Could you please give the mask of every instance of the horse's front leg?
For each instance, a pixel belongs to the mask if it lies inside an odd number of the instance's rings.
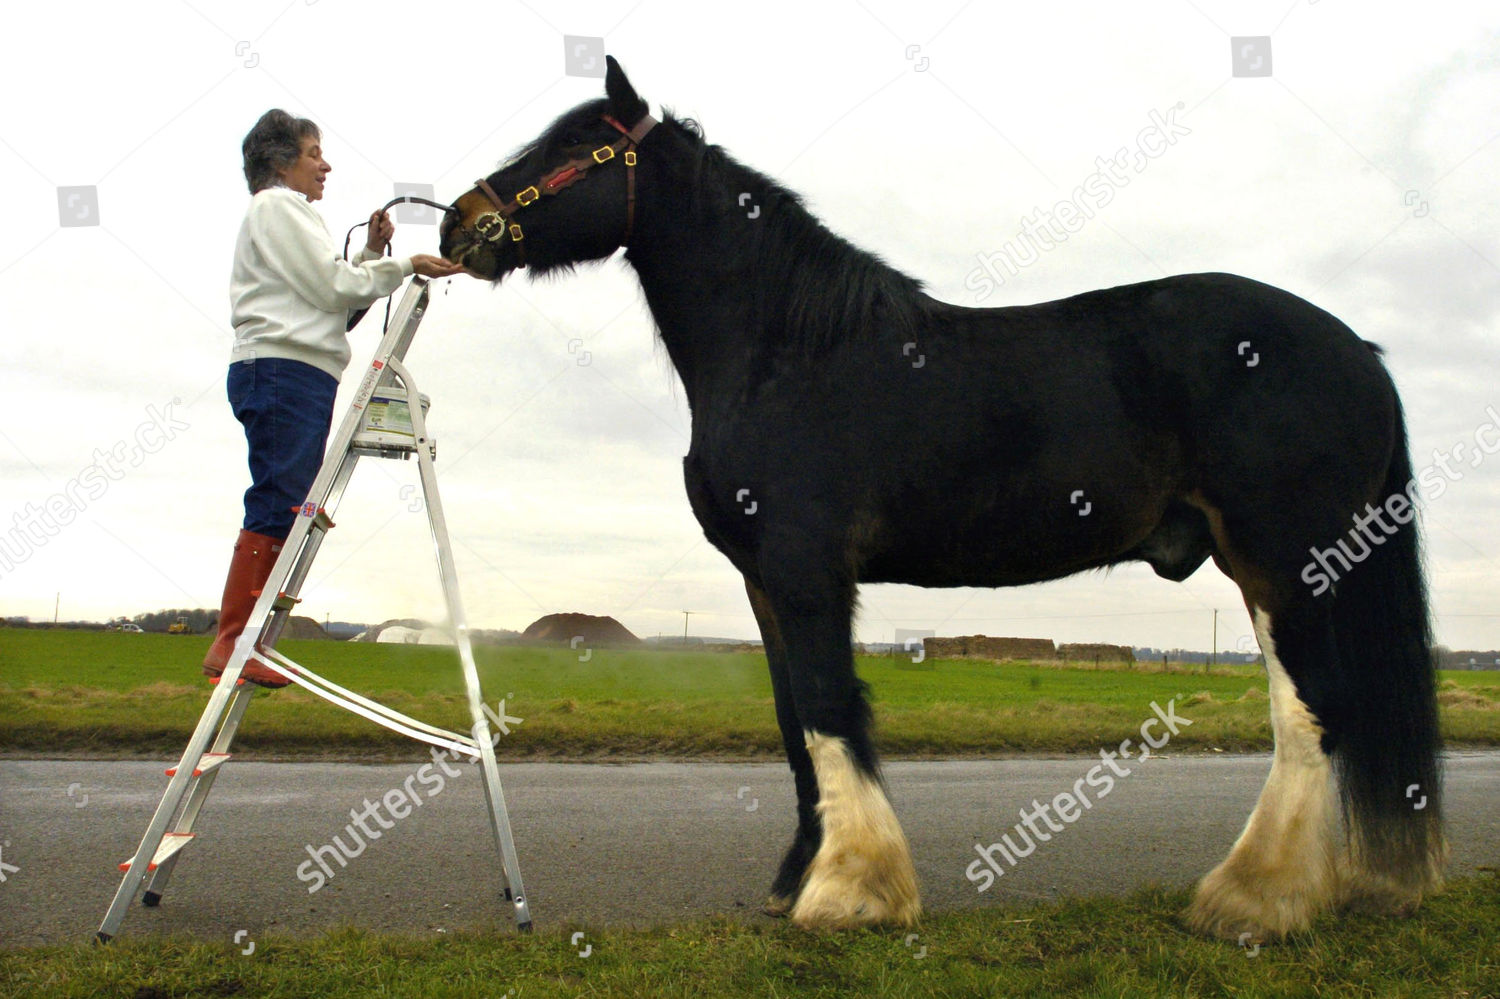
[[[854,583],[822,572],[819,567],[837,563],[804,556],[762,561],[778,568],[761,573],[764,593],[783,652],[795,712],[783,712],[778,691],[778,716],[801,726],[802,750],[811,766],[820,836],[815,840],[801,833],[783,867],[783,875],[800,877],[801,887],[790,910],[793,922],[802,927],[833,928],[875,923],[912,924],[920,914],[919,892],[908,844],[884,791],[870,737],[870,712],[863,685],[855,676],[850,633]],[[803,875],[798,848],[817,845]],[[795,733],[786,733],[789,751],[795,762]],[[799,808],[807,800],[799,781]]]
[[[786,653],[770,604],[764,593],[750,578],[746,577],[746,589],[761,632],[771,678],[777,717],[789,765],[793,772],[797,796],[797,826],[790,846],[782,862],[762,911],[769,915],[784,916],[791,910],[820,841],[821,833],[816,811],[818,792],[813,766],[794,704]]]

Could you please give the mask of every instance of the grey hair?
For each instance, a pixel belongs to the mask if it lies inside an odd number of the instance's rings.
[[[276,107],[264,113],[242,142],[243,167],[250,192],[254,194],[280,182],[278,170],[291,168],[301,156],[301,144],[308,136],[321,140],[320,130],[314,122],[305,118],[297,118]]]

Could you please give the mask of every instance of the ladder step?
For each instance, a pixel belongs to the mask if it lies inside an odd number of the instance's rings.
[[[336,526],[324,507],[314,505],[310,500],[300,505],[291,507],[292,511],[300,516],[312,518],[313,522],[311,527],[326,531]]]
[[[216,769],[229,759],[231,754],[223,753],[203,753],[199,765],[193,772],[192,776],[196,778]],[[171,777],[176,775],[178,768],[174,766],[165,771],[166,776]]]
[[[147,871],[153,871],[161,864],[184,848],[195,837],[196,833],[174,833],[170,832],[165,834],[163,839],[147,867]],[[131,865],[131,859],[119,864],[120,871],[128,871]]]
[[[301,602],[300,598],[290,596],[284,591],[279,591],[276,598],[273,601],[273,609],[282,610],[289,610],[294,609],[297,604]],[[258,599],[263,591],[260,589],[250,591],[252,596]]]

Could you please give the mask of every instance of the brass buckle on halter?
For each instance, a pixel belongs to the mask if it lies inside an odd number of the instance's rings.
[[[530,186],[516,194],[516,200],[520,206],[525,206],[539,199],[539,190],[534,186]]]
[[[510,239],[514,242],[520,242],[524,237],[522,229],[520,225],[515,223],[510,223],[509,230]]]
[[[592,151],[592,157],[596,163],[602,164],[607,162],[615,157],[615,152],[613,146],[606,146]]]
[[[476,219],[473,226],[476,233],[487,242],[498,242],[505,236],[505,227],[499,215],[494,212],[486,212]]]
[[[627,150],[624,155],[624,161],[627,166],[635,166],[637,162],[637,153],[633,150]]]

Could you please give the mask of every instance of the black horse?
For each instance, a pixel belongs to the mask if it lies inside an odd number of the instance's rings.
[[[854,672],[850,626],[859,582],[988,587],[1028,584],[1135,559],[1180,582],[1209,558],[1240,587],[1267,662],[1275,755],[1266,787],[1229,857],[1202,880],[1186,919],[1195,929],[1232,938],[1296,931],[1335,901],[1405,911],[1438,886],[1445,849],[1440,823],[1437,713],[1409,456],[1401,404],[1377,351],[1330,314],[1277,288],[1227,274],[1182,275],[1023,307],[970,309],[930,299],[917,282],[830,232],[787,190],[706,143],[692,121],[655,120],[612,58],[604,97],[569,110],[515,158],[460,197],[443,226],[441,252],[494,282],[520,266],[540,274],[607,257],[623,245],[692,408],[692,440],[683,466],[689,502],[708,539],[741,571],[765,644],[779,722],[798,794],[798,825],[766,907],[808,927],[913,921],[921,909],[908,846],[879,780],[865,688]]]

